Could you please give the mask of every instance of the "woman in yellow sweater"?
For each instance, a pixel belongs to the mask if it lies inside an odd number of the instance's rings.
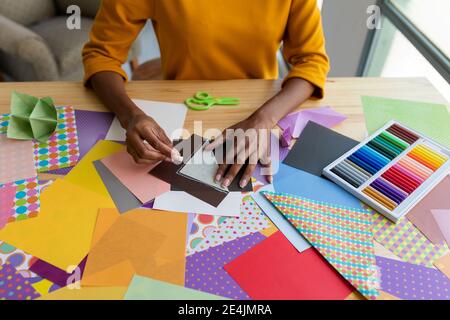
[[[103,0],[91,32],[90,39],[83,50],[83,58],[85,69],[85,83],[92,86],[103,103],[114,112],[127,132],[127,150],[139,164],[164,160],[171,161],[173,149],[171,142],[156,122],[141,111],[126,94],[124,84],[128,77],[120,67],[127,59],[129,48],[144,26],[147,20],[151,18],[160,46],[164,79],[177,80],[201,79],[208,80],[231,79],[276,79],[278,75],[276,53],[282,43],[284,57],[292,66],[279,93],[266,102],[249,117],[234,125],[232,129],[272,129],[280,119],[311,97],[321,98],[329,65],[325,49],[320,13],[315,0]],[[225,186],[229,185],[243,166],[242,161],[220,165],[215,179]],[[255,167],[255,163],[250,162],[239,184],[246,185]],[[258,134],[253,139],[252,144],[257,145]],[[257,158],[264,158],[264,153],[258,152]],[[216,139],[215,146],[224,139]],[[242,147],[238,152],[243,153]]]

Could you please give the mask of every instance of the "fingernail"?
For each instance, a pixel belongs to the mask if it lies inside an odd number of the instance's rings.
[[[247,185],[248,181],[247,183],[247,179],[243,179],[240,184],[240,187],[243,188]]]
[[[223,187],[228,187],[230,185],[230,181],[228,178],[224,180],[222,184]]]
[[[217,176],[216,174],[215,180],[216,182],[220,182],[220,181],[222,177],[219,173]]]
[[[173,162],[178,163],[176,162],[181,163],[183,161],[183,157],[182,157],[177,149],[172,149],[171,155]]]
[[[267,179],[269,183],[272,183],[273,181],[273,177],[272,176],[268,176]]]

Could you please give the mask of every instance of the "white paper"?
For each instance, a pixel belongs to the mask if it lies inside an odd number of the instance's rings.
[[[169,139],[174,139],[179,138],[181,131],[174,135],[178,129],[182,129],[183,127],[187,111],[187,107],[183,104],[178,104],[163,102],[132,99],[133,102],[146,114],[155,120],[165,132]],[[120,124],[117,117],[115,117],[110,127],[105,139],[107,140],[120,141],[125,141],[125,131]]]
[[[243,197],[241,192],[230,192],[219,205],[217,208],[183,191],[169,191],[157,197],[156,198],[153,205],[153,209],[178,212],[186,212],[198,214],[205,214],[223,216],[240,216],[240,207]]]
[[[261,209],[264,213],[283,234],[299,252],[301,252],[311,247],[309,243],[291,223],[273,206],[271,202],[264,197],[260,192],[265,191],[270,192],[274,192],[274,187],[270,184],[261,188],[256,192],[252,194],[252,198]]]

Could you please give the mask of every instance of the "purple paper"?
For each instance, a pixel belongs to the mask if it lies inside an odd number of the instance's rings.
[[[186,258],[186,263],[185,286],[197,290],[237,300],[249,300],[250,298],[227,273],[223,268],[227,264],[266,238],[261,233],[254,233],[209,249],[191,255]]]
[[[75,110],[75,115],[77,127],[80,156],[80,161],[84,155],[94,146],[99,139],[104,139],[114,118],[114,114],[109,112],[100,112],[81,110]],[[54,174],[65,175],[69,173],[72,167],[49,171],[48,173]]]
[[[380,269],[381,277],[381,290],[401,299],[414,300],[446,300],[450,299],[450,279],[446,277],[443,273],[437,270],[409,263],[386,258],[377,256],[376,259],[377,265]]]
[[[9,262],[0,266],[0,300],[6,299],[7,300],[29,300],[34,299],[39,297],[40,295],[32,286],[30,282],[19,273]]]
[[[75,271],[69,274],[64,270],[62,270],[42,260],[38,259],[30,268],[31,271],[35,273],[41,277],[46,279],[61,287],[67,286],[68,278],[74,275]],[[87,259],[87,257],[85,257],[78,266],[80,278],[82,277]]]
[[[278,171],[279,165],[285,158],[289,152],[289,148],[280,146],[280,142],[276,136],[272,134],[271,137],[271,159],[273,175],[275,175]],[[262,171],[263,167],[259,164],[258,164],[255,169],[252,175],[255,179],[264,184],[268,184],[266,176],[262,175]]]
[[[292,133],[292,138],[298,138],[305,127],[308,121],[312,121],[316,123],[329,128],[334,126],[345,120],[347,117],[344,115],[334,111],[330,106],[323,107],[312,109],[307,109],[289,114],[278,122],[278,126],[284,130],[291,127]]]

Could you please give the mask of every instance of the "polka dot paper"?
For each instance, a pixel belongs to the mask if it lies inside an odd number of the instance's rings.
[[[222,244],[247,235],[261,231],[269,227],[270,223],[266,217],[250,195],[246,195],[242,200],[240,217],[227,217],[223,222],[219,224],[217,228],[206,236],[203,241],[197,244],[192,250],[192,252],[199,252]]]
[[[0,184],[2,184],[31,177],[36,176],[36,170],[33,159],[33,143],[30,141],[25,141],[6,138],[6,135],[0,134]]]
[[[30,300],[38,298],[40,296],[38,292],[34,289],[30,282],[26,279],[11,265],[11,264],[7,263],[0,266],[0,300]]]
[[[228,218],[218,216],[203,214],[195,214],[194,217],[189,236],[187,246],[186,254],[189,255],[196,252],[192,250],[200,243],[210,234],[218,228],[219,224],[226,220]]]
[[[77,162],[79,158],[79,150],[77,132],[74,109],[71,107],[58,107],[58,121],[55,133],[50,137],[48,141],[44,143],[34,142],[34,158],[38,172],[42,172],[74,166]]]
[[[14,186],[2,186],[4,187],[0,187],[0,229],[2,229],[6,224],[9,220],[9,219],[13,214],[13,210],[14,200],[16,193],[16,187]]]
[[[0,187],[5,186],[16,186],[16,194],[14,200],[13,213],[8,222],[18,221],[37,216],[39,211],[40,205],[39,194],[40,196],[40,189],[38,185],[37,177],[33,177],[28,179],[16,181],[2,185]]]
[[[14,267],[24,278],[30,278],[38,276],[30,270],[31,266],[37,259],[21,250],[14,247],[14,246],[10,245],[6,242],[0,241],[0,265],[8,263]]]
[[[376,258],[377,264],[380,269],[381,277],[381,289],[386,292],[402,299],[409,300],[450,300],[450,280],[441,272],[437,270],[405,262],[399,261],[377,256]]]
[[[74,166],[77,162],[80,156],[76,123],[75,116],[75,112],[72,107],[66,106],[68,107],[57,107],[58,117],[58,121],[55,133],[50,137],[48,141],[44,143],[40,143],[36,141],[33,142],[35,164],[38,172],[42,172]],[[9,114],[4,114],[0,116],[0,133],[6,133],[9,121]]]
[[[188,256],[186,260],[185,287],[229,298],[241,300],[251,299],[228,274],[223,268],[227,264],[266,238],[259,233],[254,233],[234,240],[198,253]]]

